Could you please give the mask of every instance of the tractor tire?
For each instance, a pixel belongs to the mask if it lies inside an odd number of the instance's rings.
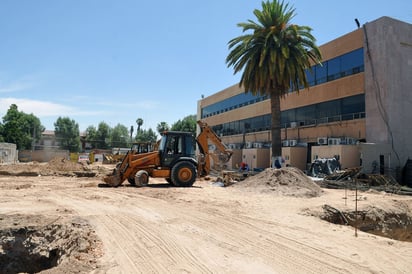
[[[141,170],[137,172],[135,176],[135,180],[134,180],[136,185],[139,186],[147,186],[149,182],[149,176],[148,172],[144,170]]]
[[[171,173],[171,179],[174,186],[179,187],[191,187],[194,183],[196,179],[197,175],[197,170],[194,164],[190,163],[192,162],[182,161],[184,162],[179,162],[173,166]]]
[[[127,179],[129,183],[133,186],[137,185],[136,184],[135,179],[134,177],[130,178]]]

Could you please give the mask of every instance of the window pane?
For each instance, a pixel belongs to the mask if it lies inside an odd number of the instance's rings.
[[[315,70],[316,84],[320,84],[323,83],[327,81],[327,72],[328,64],[329,63],[325,62],[321,65],[319,64],[315,66]]]
[[[358,72],[363,70],[358,69],[363,66],[364,62],[363,53],[363,48],[356,50],[342,56],[341,61],[341,68],[342,72],[346,75],[350,75]]]
[[[360,94],[362,95],[353,96],[346,98],[342,99],[342,114],[351,114],[356,113],[365,112],[365,98],[364,94]]]
[[[281,112],[281,123],[283,128],[285,124],[288,125],[292,122],[298,121],[296,119],[296,110],[294,109],[289,109],[291,110],[286,110]]]
[[[311,71],[311,69],[307,69],[305,70],[306,74],[307,81],[309,85],[310,86],[314,86],[315,84],[315,71],[314,67]]]
[[[296,109],[296,117],[298,122],[300,122],[300,125],[305,125],[308,121],[310,125],[313,122],[310,122],[316,119],[316,109],[315,105],[312,105],[308,106]]]
[[[340,77],[339,75],[340,73],[340,57],[336,57],[338,58],[334,58],[328,61],[328,75],[327,77],[328,81],[331,81]]]
[[[340,114],[340,100],[333,100],[333,101],[321,103],[317,105],[317,116],[318,120],[320,118],[332,117]]]

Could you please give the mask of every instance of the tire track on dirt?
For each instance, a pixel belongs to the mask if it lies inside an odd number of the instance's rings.
[[[193,201],[188,202],[177,197],[170,197],[166,200],[146,196],[139,192],[131,192],[127,189],[110,189],[110,191],[91,195],[86,191],[80,190],[61,191],[66,204],[81,214],[89,216],[93,224],[104,238],[109,254],[121,269],[132,269],[138,272],[197,272],[202,273],[221,272],[222,268],[229,272],[239,272],[243,269],[234,269],[231,260],[243,260],[248,263],[254,262],[263,272],[278,271],[284,273],[369,273],[374,271],[354,261],[333,255],[332,251],[312,244],[301,239],[292,238],[294,234],[307,232],[302,228],[289,226],[280,222],[258,219],[247,215],[233,213],[224,207]],[[219,254],[225,254],[225,258],[217,258],[211,262],[214,250]],[[109,249],[122,250],[121,254],[111,254]],[[197,245],[190,244],[195,239]],[[202,262],[208,262],[207,266]]]
[[[140,243],[142,248],[138,251],[146,255],[146,250],[150,250],[148,260],[152,259],[153,257],[160,258],[165,265],[165,269],[160,272],[167,272],[179,265],[179,271],[208,273],[212,272],[205,265],[198,260],[196,258],[188,248],[186,248],[179,243],[174,231],[171,231],[166,227],[161,224],[145,223],[137,221],[129,215],[124,215],[121,220],[127,223],[132,223],[135,228],[133,237]]]
[[[201,214],[197,213],[189,217],[190,212],[185,212],[185,215],[198,227],[209,227],[209,231],[205,231],[203,235],[205,241],[210,241],[223,248],[240,253],[246,256],[252,256],[262,259],[268,264],[277,270],[283,269],[284,272],[315,273],[327,272],[330,273],[370,273],[371,270],[359,265],[354,264],[354,262],[343,260],[323,250],[290,238],[276,232],[261,229],[260,227],[268,227],[268,221],[257,220],[246,216],[237,217],[218,212],[213,208],[211,215],[204,212]],[[292,229],[279,223],[270,223],[269,225],[275,228],[288,230]],[[345,267],[336,268],[336,265],[345,265]],[[253,255],[247,252],[253,251]]]
[[[169,231],[161,225],[161,218],[146,218],[149,214],[135,203],[136,210],[127,208],[131,201],[126,202],[126,206],[119,209],[118,205],[113,206],[111,201],[118,201],[127,197],[133,201],[138,200],[147,207],[156,208],[156,212],[162,211],[162,207],[159,208],[159,203],[165,203],[160,200],[137,195],[133,197],[129,194],[115,192],[108,200],[106,195],[99,197],[94,196],[97,200],[87,200],[88,195],[84,192],[75,191],[65,195],[65,200],[70,199],[64,203],[69,206],[80,214],[88,218],[97,230],[103,241],[107,243],[107,250],[122,250],[121,256],[112,254],[109,256],[115,256],[115,260],[118,265],[125,266],[137,272],[164,273],[174,270],[181,272],[212,273],[192,252],[180,244],[173,231]],[[55,203],[63,203],[57,199]],[[91,212],[95,213],[91,215],[87,215]]]
[[[228,214],[222,214],[215,210],[209,210],[205,216],[203,212],[196,211],[193,215],[193,210],[182,209],[180,204],[172,206],[181,208],[177,210],[174,210],[176,215],[174,220],[184,224],[186,220],[191,220],[191,223],[187,223],[186,227],[192,227],[192,231],[197,231],[197,235],[202,234],[206,242],[211,242],[220,248],[227,249],[233,252],[242,253],[242,255],[248,255],[245,250],[254,250],[256,257],[264,258],[265,261],[275,261],[277,265],[284,263],[284,269],[299,269],[307,273],[317,273],[323,271],[345,273],[349,272],[342,269],[338,270],[333,264],[329,264],[319,260],[313,256],[306,255],[314,252],[310,247],[308,253],[301,253],[300,247],[293,249],[287,246],[291,243],[279,243],[280,239],[291,241],[292,240],[278,234],[275,235],[276,237],[281,238],[275,241],[266,236],[263,242],[262,235],[270,235],[274,238],[273,232],[270,232],[259,229],[257,225],[251,225],[250,222],[258,222],[255,219],[248,222],[243,221],[245,217],[239,218],[230,217],[228,220]],[[290,258],[293,253],[299,254],[300,261],[298,266],[293,264],[296,258]],[[245,226],[249,228],[242,234],[247,236],[242,236],[237,232],[245,230]],[[314,270],[313,260],[316,259],[318,267]],[[281,252],[274,253],[272,249],[280,250]],[[303,245],[293,239],[294,244]],[[302,263],[303,258],[306,258],[307,263]],[[210,229],[204,230],[205,226]],[[198,220],[194,224],[193,220]],[[210,224],[214,224],[213,228]],[[223,231],[220,227],[224,227]]]

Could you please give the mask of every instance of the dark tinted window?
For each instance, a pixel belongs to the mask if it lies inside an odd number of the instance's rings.
[[[327,81],[327,70],[328,64],[329,63],[325,62],[320,65],[321,64],[319,64],[315,66],[316,80],[316,84],[321,84]]]
[[[311,74],[309,68],[306,71],[307,80],[310,86],[316,85],[320,84],[364,71],[364,52],[363,48],[361,48],[345,54],[329,60],[324,61],[320,64],[316,65],[312,67],[313,72]],[[201,111],[201,117],[207,117],[235,109],[268,99],[267,96],[254,95],[250,93],[242,93],[203,108]],[[306,110],[301,110],[298,112],[295,111],[296,119],[292,120],[291,114],[286,115],[282,114],[283,118],[282,123],[286,123],[297,120],[306,115],[305,113],[314,113],[313,109],[309,108]],[[230,127],[231,130],[243,129],[242,125]],[[226,132],[230,129],[226,127]]]

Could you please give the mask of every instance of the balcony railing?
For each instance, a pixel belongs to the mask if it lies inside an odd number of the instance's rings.
[[[338,115],[329,117],[325,117],[316,119],[308,119],[295,121],[283,124],[282,127],[285,128],[305,127],[336,122],[352,120],[365,118],[366,117],[365,112],[361,112],[357,113],[347,114],[342,115]]]

